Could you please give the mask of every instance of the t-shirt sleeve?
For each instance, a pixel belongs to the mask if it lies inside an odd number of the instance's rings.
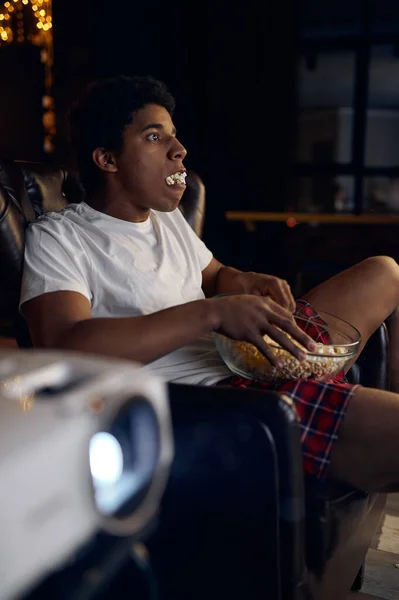
[[[201,271],[203,271],[210,263],[213,257],[212,253],[207,247],[203,241],[201,240],[190,226],[178,208],[174,211],[179,223],[179,229],[184,232],[184,236],[191,246],[193,247],[198,259]]]
[[[39,221],[27,228],[26,235],[23,274],[20,301],[20,307],[29,300],[46,293],[58,291],[73,291],[81,293],[91,301],[92,297],[90,290],[88,271],[88,259],[83,249],[76,241],[74,235],[56,226],[52,227]]]

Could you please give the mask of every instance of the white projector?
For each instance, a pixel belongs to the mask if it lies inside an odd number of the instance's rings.
[[[96,534],[102,531],[115,535],[139,536],[156,514],[168,478],[173,456],[172,432],[166,385],[144,368],[129,362],[105,359],[72,353],[27,350],[0,352],[0,584],[0,600],[14,600],[37,584],[66,561]]]

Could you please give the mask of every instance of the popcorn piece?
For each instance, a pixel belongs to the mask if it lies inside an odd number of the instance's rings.
[[[187,175],[186,172],[176,172],[166,178],[166,183],[171,186],[171,185],[175,185],[177,183],[185,185],[185,180]]]

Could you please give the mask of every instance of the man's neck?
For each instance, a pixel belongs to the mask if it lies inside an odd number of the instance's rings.
[[[85,199],[86,203],[96,210],[115,218],[130,222],[143,222],[147,220],[150,213],[150,209],[144,208],[136,205],[131,202],[131,198],[120,192],[112,194],[106,191],[102,190],[90,195]]]

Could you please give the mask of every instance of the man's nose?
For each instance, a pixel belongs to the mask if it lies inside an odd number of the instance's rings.
[[[187,153],[187,151],[183,145],[176,139],[175,139],[172,147],[170,153],[171,154],[171,158],[175,160],[178,159],[182,160],[186,157]]]

